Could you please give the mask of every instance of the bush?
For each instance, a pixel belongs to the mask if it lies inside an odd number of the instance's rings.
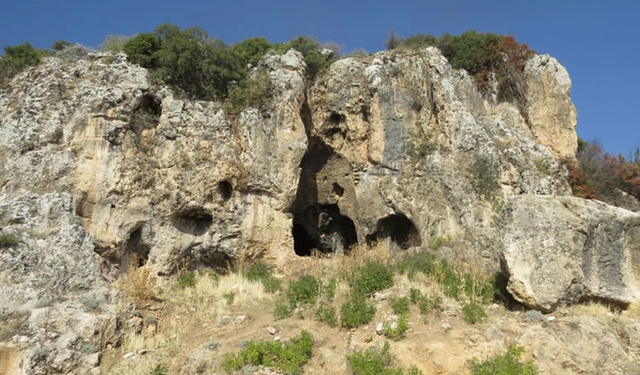
[[[482,92],[489,93],[491,89],[490,80],[491,73],[495,73],[498,83],[498,101],[515,101],[522,111],[526,106],[526,82],[524,74],[525,63],[536,53],[525,44],[519,44],[515,38],[511,36],[498,35],[491,33],[477,33],[474,29],[457,36],[446,33],[439,37],[422,34],[418,34],[400,41],[399,47],[414,49],[419,49],[434,46],[438,47],[454,69],[463,69],[473,76]]]
[[[144,34],[139,34],[129,39],[122,48],[122,51],[126,53],[130,62],[141,66],[148,69],[153,69],[157,68],[158,62],[158,56],[157,54],[161,46],[160,40],[156,34],[150,33],[142,33]]]
[[[73,44],[65,40],[56,40],[52,45],[51,50],[54,52],[58,52],[63,50],[69,47]]]
[[[425,295],[420,298],[419,303],[419,307],[421,314],[426,315],[431,311],[440,308],[442,304],[442,299],[440,296],[430,297]]]
[[[374,292],[386,289],[393,285],[393,270],[390,266],[374,262],[368,262],[356,270],[354,278],[351,281],[351,285],[354,289],[355,292],[367,296],[372,295]]]
[[[335,293],[337,285],[337,280],[333,277],[329,282],[323,289],[324,298],[326,298],[326,300],[330,302],[334,300],[335,296]]]
[[[21,239],[18,237],[12,234],[0,234],[0,248],[6,248],[14,246],[20,243],[21,243]]]
[[[256,72],[252,77],[237,84],[232,86],[229,92],[229,98],[230,106],[229,113],[236,114],[249,107],[261,109],[270,101],[273,95],[273,85],[269,73],[262,69]]]
[[[383,334],[390,339],[397,340],[403,337],[406,333],[409,327],[408,320],[408,314],[402,314],[396,324],[395,328],[386,321],[383,325]]]
[[[420,300],[422,296],[422,294],[420,290],[415,288],[411,288],[410,291],[410,298],[411,304],[417,304]]]
[[[483,307],[479,305],[474,303],[470,303],[463,306],[462,310],[464,317],[465,321],[470,324],[474,324],[480,321],[486,317],[486,314]]]
[[[182,288],[190,288],[195,286],[196,282],[196,275],[195,271],[183,271],[178,277],[178,285]]]
[[[474,186],[479,195],[487,199],[493,197],[500,188],[500,172],[498,167],[494,165],[490,158],[483,156],[481,156],[476,158],[471,167],[471,174],[473,177]]]
[[[411,281],[417,272],[428,276],[433,274],[437,267],[435,255],[429,252],[422,251],[416,253],[404,255],[396,264],[396,270],[401,274],[406,274]]]
[[[375,314],[375,307],[367,302],[365,297],[360,295],[353,295],[347,302],[343,303],[340,309],[340,318],[342,326],[348,328],[355,328],[368,323],[372,320]]]
[[[273,314],[275,320],[280,320],[285,319],[291,316],[293,312],[293,310],[290,305],[286,302],[282,300],[278,300],[280,301],[276,301]]]
[[[223,367],[227,372],[238,371],[244,366],[249,365],[261,366],[274,368],[285,374],[300,374],[303,366],[311,357],[313,345],[313,339],[311,335],[308,331],[303,330],[298,336],[294,337],[284,344],[279,342],[267,341],[256,342],[252,341],[247,342],[245,346],[240,352],[235,354],[231,353],[226,354],[223,359]]]
[[[578,139],[577,165],[571,161],[563,161],[569,172],[569,181],[574,195],[589,199],[599,199],[616,206],[619,197],[618,189],[640,200],[640,148],[636,149],[635,155],[629,155],[627,159],[621,155],[616,157],[604,152],[597,139],[590,142]]]
[[[287,293],[287,297],[291,306],[310,304],[312,305],[316,302],[320,292],[320,287],[321,285],[315,277],[310,275],[303,275],[296,281],[291,281],[289,284],[289,288]]]
[[[165,365],[159,364],[153,369],[152,375],[167,375],[169,370]]]
[[[245,276],[248,280],[253,282],[260,281],[262,284],[266,292],[270,293],[274,293],[280,288],[281,284],[281,280],[274,276],[272,272],[265,263],[261,261],[257,261],[250,266]]]
[[[235,299],[235,292],[229,292],[223,295],[227,303],[227,305],[232,305]]]
[[[323,322],[327,324],[331,327],[335,327],[337,324],[337,316],[335,308],[332,306],[320,306],[316,311],[316,316],[317,320]]]
[[[103,42],[99,47],[99,51],[104,52],[111,52],[116,53],[123,52],[125,46],[128,41],[131,37],[111,34],[107,36]]]
[[[8,46],[4,47],[4,54],[0,60],[0,85],[2,85],[14,76],[29,67],[38,65],[46,54],[46,52],[35,48],[30,45],[31,44],[27,42],[17,46]]]
[[[390,298],[389,303],[394,313],[394,314],[401,315],[408,314],[409,312],[410,306],[410,302],[409,298],[405,297],[400,297],[402,298]]]
[[[423,374],[415,367],[412,367],[406,370],[400,367],[391,367],[391,357],[389,353],[390,347],[388,343],[385,343],[383,348],[379,351],[371,348],[363,352],[356,352],[347,356],[347,362],[353,375],[419,375]]]
[[[266,38],[258,37],[246,39],[232,46],[232,52],[236,54],[240,59],[244,67],[250,66],[256,66],[257,64],[272,47]]]
[[[520,362],[520,358],[524,351],[523,347],[510,346],[504,355],[496,355],[483,361],[480,361],[475,358],[471,360],[468,364],[471,370],[471,375],[533,375],[538,374],[538,370],[533,361],[529,361],[522,363]]]
[[[321,53],[321,44],[312,37],[310,36],[298,36],[287,43],[276,47],[276,50],[282,53],[290,49],[295,49],[301,53],[307,66],[306,73],[309,79],[313,80],[318,73],[323,69],[329,67],[336,59],[328,58]]]
[[[246,273],[245,276],[248,280],[254,282],[263,280],[272,276],[272,273],[267,264],[261,261],[257,261],[249,266],[249,268]]]
[[[385,46],[388,50],[392,50],[398,47],[402,42],[402,38],[397,35],[393,29],[392,29],[385,42]]]

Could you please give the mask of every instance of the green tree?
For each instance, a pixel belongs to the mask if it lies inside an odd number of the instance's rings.
[[[232,52],[237,55],[244,67],[245,67],[249,64],[256,66],[259,61],[272,47],[266,38],[258,37],[246,39],[232,46]]]
[[[129,61],[133,63],[149,69],[157,68],[158,58],[157,54],[161,47],[160,39],[155,33],[142,33],[144,34],[139,34],[133,37],[126,42],[123,48],[123,52],[127,54]]]
[[[38,65],[46,54],[46,52],[32,47],[30,43],[26,42],[17,46],[7,46],[3,48],[5,52],[0,61],[0,84],[14,76],[29,67]]]

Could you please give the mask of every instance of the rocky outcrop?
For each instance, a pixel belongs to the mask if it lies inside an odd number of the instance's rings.
[[[531,130],[537,141],[548,147],[557,158],[573,160],[577,151],[578,139],[575,129],[577,124],[577,112],[569,96],[572,84],[568,73],[564,67],[559,64],[557,60],[548,55],[538,55],[531,58],[527,63],[525,69],[527,88],[527,109]]]
[[[22,238],[20,245],[0,249],[0,320],[23,316],[19,331],[11,336],[11,358],[32,358],[23,362],[25,373],[39,373],[45,364],[64,374],[96,365],[95,354],[86,348],[103,347],[114,330],[115,298],[110,284],[126,273],[132,260],[159,276],[171,275],[179,267],[223,267],[240,257],[265,257],[281,267],[297,255],[309,255],[314,248],[329,254],[347,252],[353,244],[385,240],[395,252],[426,245],[430,236],[452,237],[451,248],[463,258],[483,258],[494,269],[502,250],[512,276],[512,293],[531,305],[549,310],[559,301],[573,301],[585,296],[628,301],[636,293],[630,283],[635,217],[596,203],[524,196],[513,200],[500,221],[498,215],[506,198],[525,194],[556,196],[571,194],[564,168],[556,158],[572,156],[575,149],[575,112],[569,98],[570,81],[563,68],[549,57],[536,57],[527,64],[529,127],[516,105],[487,103],[466,71],[454,71],[436,47],[419,51],[383,52],[367,57],[339,59],[311,85],[306,80],[303,56],[292,50],[283,55],[268,54],[259,64],[268,71],[275,88],[272,100],[264,109],[249,108],[232,117],[220,103],[190,100],[174,89],[150,85],[146,70],[128,63],[125,55],[91,54],[78,61],[47,58],[44,64],[17,76],[0,95],[0,231]],[[517,253],[521,247],[548,243],[525,212],[539,198],[544,206],[564,201],[564,209],[549,208],[547,216],[531,211],[562,246],[547,246],[567,252],[567,270],[558,270],[560,288],[542,287],[552,298],[540,299],[538,275],[518,274],[525,254],[560,257],[553,253]],[[575,245],[582,240],[593,244],[585,248]]]
[[[530,307],[548,312],[553,310],[561,303],[570,304],[585,300],[602,300],[624,306],[640,299],[640,215],[620,208],[609,206],[600,202],[571,197],[523,196],[511,197],[502,216],[505,224],[501,231],[504,266],[509,278],[508,290],[519,301]]]
[[[17,237],[20,241],[18,245],[0,247],[0,320],[14,329],[0,329],[0,341],[9,340],[4,344],[0,344],[0,356],[14,354],[16,369],[9,374],[23,374],[66,373],[77,371],[84,373],[99,365],[100,351],[108,344],[115,344],[115,316],[117,295],[101,274],[99,257],[95,252],[93,241],[83,226],[83,221],[73,213],[71,195],[63,193],[47,193],[39,196],[33,193],[26,193],[0,205],[0,221],[3,227],[0,235]]]

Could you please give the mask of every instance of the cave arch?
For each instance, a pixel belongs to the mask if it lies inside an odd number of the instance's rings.
[[[354,222],[347,216],[341,214],[337,204],[314,204],[301,213],[294,216],[294,222],[292,230],[295,253],[300,256],[310,256],[314,249],[326,254],[348,254],[350,248],[358,243],[356,228]]]
[[[375,232],[367,237],[367,240],[370,244],[374,242],[387,239],[390,240],[393,245],[402,250],[407,250],[413,247],[418,247],[422,245],[422,241],[418,230],[414,223],[405,214],[393,214],[378,221],[377,228]]]

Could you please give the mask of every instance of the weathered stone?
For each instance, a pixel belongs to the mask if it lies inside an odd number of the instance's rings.
[[[509,277],[508,291],[519,301],[530,307],[547,312],[553,311],[560,303],[574,303],[586,299],[606,300],[614,303],[629,304],[640,299],[640,257],[640,214],[610,206],[600,202],[571,197],[558,197],[522,195],[510,198],[502,218],[505,222],[501,236],[504,264]]]
[[[535,361],[541,373],[558,374],[605,374],[609,375],[628,374],[639,374],[637,364],[632,362],[627,355],[614,334],[608,331],[593,318],[584,316],[565,318],[559,322],[543,327],[539,325],[529,325],[518,341],[519,344],[531,349]]]
[[[527,109],[532,133],[540,143],[548,147],[556,157],[574,160],[578,145],[578,138],[575,130],[577,123],[577,112],[569,97],[572,83],[566,69],[555,59],[547,55],[538,55],[533,57],[527,62],[525,70],[527,89]]]

